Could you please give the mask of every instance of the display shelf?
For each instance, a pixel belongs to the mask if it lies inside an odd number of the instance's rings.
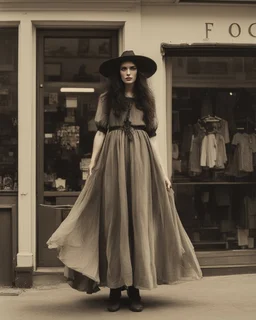
[[[104,83],[100,82],[67,82],[51,81],[48,81],[44,82],[44,87],[45,89],[49,88],[64,87],[79,88],[83,87],[88,88],[102,89]],[[87,93],[90,94],[95,94],[93,93]]]
[[[188,229],[199,230],[220,230],[220,227],[216,226],[208,227],[202,227],[204,226],[200,227],[201,226],[197,227],[187,227],[187,229],[190,228]]]
[[[193,244],[198,245],[220,245],[225,244],[228,242],[226,241],[192,241]]]
[[[14,190],[0,190],[0,198],[2,196],[6,196],[11,195],[11,196],[19,194],[18,193],[18,191]]]
[[[4,162],[0,162],[0,166],[11,166],[15,165],[15,162],[9,163]]]
[[[192,241],[193,246],[198,249],[202,249],[212,247],[210,248],[217,247],[225,247],[223,248],[227,249],[229,248],[229,244],[228,241]]]
[[[172,184],[175,185],[256,185],[256,181],[254,182],[229,182],[225,181],[213,182],[208,181],[198,182],[189,181],[183,182],[173,181]]]
[[[94,55],[68,55],[66,56],[62,55],[57,56],[51,55],[44,55],[45,61],[45,63],[49,63],[53,62],[50,60],[54,59],[63,60],[74,60],[74,59],[78,60],[82,60],[84,61],[85,59],[92,60],[105,60],[111,58],[109,57],[100,56]]]
[[[45,191],[44,193],[44,197],[75,197],[79,196],[80,192],[76,191]]]

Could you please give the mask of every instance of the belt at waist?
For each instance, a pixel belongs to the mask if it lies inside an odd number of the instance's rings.
[[[136,130],[142,130],[146,131],[146,126],[142,125],[131,125],[130,127],[134,128]],[[109,132],[115,130],[122,130],[123,128],[123,126],[112,126],[110,127],[109,128]]]

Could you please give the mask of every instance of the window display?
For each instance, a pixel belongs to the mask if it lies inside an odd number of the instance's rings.
[[[1,46],[0,55],[0,192],[7,191],[17,191],[18,187],[18,165],[17,161],[18,157],[18,109],[17,92],[18,88],[17,83],[17,74],[18,36],[17,29],[8,29],[0,28],[0,42]]]
[[[93,144],[94,136],[97,130],[94,120],[99,96],[104,89],[105,80],[98,72],[99,66],[102,62],[117,53],[116,34],[111,31],[90,31],[83,32],[81,31],[62,36],[45,36],[43,43],[43,64],[42,64],[44,84],[44,111],[43,115],[44,119],[44,169],[44,191],[63,192],[77,191],[78,192],[82,189],[88,175],[88,171]],[[78,88],[83,89],[89,89],[84,92],[79,92]]]
[[[172,156],[173,160],[173,177],[174,181],[254,181],[256,182],[256,127],[256,90],[252,89],[238,88],[227,89],[223,88],[187,88],[189,95],[185,98],[181,98],[183,90],[180,93],[180,88],[174,88],[173,110],[175,115],[173,118],[173,148],[175,151]]]
[[[183,223],[196,249],[201,250],[253,248],[256,236],[255,214],[256,209],[256,105],[255,70],[249,67],[255,59],[249,58],[226,58],[217,57],[183,58],[173,58],[172,126],[172,178],[176,195],[177,207]]]
[[[44,115],[44,163],[45,191],[80,191],[85,182],[92,150],[94,136],[96,132],[96,128],[94,124],[94,118],[96,110],[98,98],[98,94],[76,94],[71,97],[69,93],[58,93],[55,104],[47,104]],[[48,101],[52,100],[52,95],[48,94]],[[57,179],[63,179],[62,183]]]

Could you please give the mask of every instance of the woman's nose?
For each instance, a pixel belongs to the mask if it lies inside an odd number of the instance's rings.
[[[127,71],[127,75],[130,75],[130,69],[128,67]]]

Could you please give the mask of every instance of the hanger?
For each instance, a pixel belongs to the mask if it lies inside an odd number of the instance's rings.
[[[209,116],[202,117],[200,120],[206,123],[209,122],[220,122],[222,119],[216,116],[208,115]]]

